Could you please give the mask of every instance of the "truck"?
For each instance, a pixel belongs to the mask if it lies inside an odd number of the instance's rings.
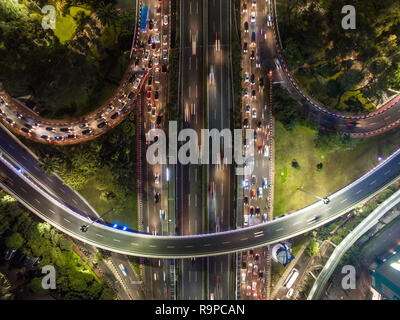
[[[141,21],[140,26],[142,34],[147,32],[147,24],[148,12],[148,8],[147,6],[143,6],[142,8],[141,15]]]

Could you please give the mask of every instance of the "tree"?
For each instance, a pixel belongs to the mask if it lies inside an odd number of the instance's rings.
[[[108,26],[115,25],[115,21],[117,20],[118,16],[117,12],[114,7],[112,3],[104,4],[103,0],[102,2],[100,2],[99,6],[96,11],[96,15],[102,24],[104,26]]]
[[[306,251],[309,256],[312,256],[318,253],[319,251],[319,243],[313,237],[310,242],[308,246]]]
[[[6,238],[5,243],[8,248],[13,250],[17,250],[24,244],[25,240],[21,235],[21,234],[16,232]]]

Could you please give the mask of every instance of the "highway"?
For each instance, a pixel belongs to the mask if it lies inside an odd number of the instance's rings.
[[[294,213],[267,223],[235,230],[209,234],[174,236],[157,236],[129,231],[123,231],[98,223],[94,223],[85,234],[79,228],[90,221],[78,211],[74,211],[32,183],[26,176],[19,173],[15,167],[9,164],[2,156],[1,159],[0,169],[13,181],[11,186],[5,182],[1,183],[2,188],[14,196],[24,205],[33,212],[60,230],[77,239],[107,250],[135,256],[169,258],[199,257],[203,256],[218,255],[244,250],[273,243],[287,239],[311,230],[328,222],[347,212],[374,195],[400,176],[400,150],[398,150],[372,170],[347,186],[329,196],[329,205],[319,201]]]
[[[200,135],[200,130],[204,128],[204,83],[203,79],[204,63],[204,26],[203,22],[205,14],[204,9],[205,1],[199,0],[189,0],[180,2],[180,74],[180,99],[179,104],[184,126],[193,129]],[[177,193],[178,233],[183,235],[198,234],[203,232],[203,196],[202,183],[203,169],[201,165],[186,165],[178,164]],[[178,295],[180,299],[194,300],[203,299],[203,283],[206,259],[182,259],[179,263],[180,271],[178,275],[179,290]]]

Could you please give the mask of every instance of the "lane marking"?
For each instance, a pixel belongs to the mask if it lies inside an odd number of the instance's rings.
[[[154,248],[158,246],[152,245],[148,245],[153,248]]]
[[[226,242],[222,242],[222,244],[229,244],[231,242],[229,241],[224,241]]]
[[[38,203],[40,204],[40,201],[39,200],[35,198],[34,200]]]
[[[73,202],[77,205],[78,204],[75,199],[72,199]]]
[[[355,193],[358,194],[363,191],[361,190],[363,189],[360,189],[360,190]]]
[[[279,228],[275,230],[277,232],[281,231],[285,228]]]
[[[374,181],[369,184],[372,185],[376,183],[376,180],[374,180]]]
[[[343,203],[347,201],[348,199],[347,198],[343,200],[340,202]]]
[[[211,244],[204,244],[204,246],[211,246]]]
[[[55,213],[56,212],[51,209],[48,210],[52,213],[55,214]]]
[[[21,186],[21,190],[26,193],[27,191],[22,187]]]
[[[392,171],[390,169],[383,174],[386,175]]]
[[[121,241],[117,239],[113,239],[113,241],[120,242],[121,242]]]
[[[138,246],[138,244],[136,243],[130,243],[133,245]]]
[[[65,218],[63,218],[66,222],[71,223],[70,221]]]
[[[96,233],[97,236],[102,237],[104,236],[100,234],[98,234]]]
[[[167,248],[175,248],[175,246],[167,246]]]

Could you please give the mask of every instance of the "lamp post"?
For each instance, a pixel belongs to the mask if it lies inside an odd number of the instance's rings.
[[[89,227],[94,223],[98,221],[108,214],[114,210],[114,208],[112,208],[106,212],[101,216],[97,218],[97,219],[93,221],[88,225],[82,225],[80,228],[81,231],[83,232],[87,232]]]
[[[329,197],[325,197],[323,198],[319,196],[307,191],[303,189],[301,188],[303,187],[298,187],[297,190],[301,191],[318,199],[323,201],[324,204],[327,204],[331,201],[327,198]]]

